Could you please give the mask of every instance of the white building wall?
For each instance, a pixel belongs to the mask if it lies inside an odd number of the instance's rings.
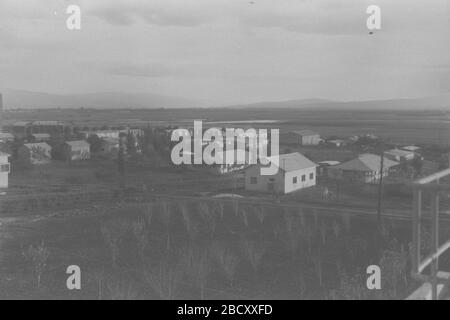
[[[307,168],[289,172],[285,172],[285,193],[293,192],[294,191],[316,185],[316,167],[310,167],[312,168]],[[294,183],[294,177],[296,177],[296,183]],[[302,177],[304,177],[304,181],[302,181]]]
[[[261,175],[260,173],[261,167],[258,165],[254,165],[245,169],[245,189],[250,191],[265,192],[273,192],[284,193],[284,178],[283,171],[279,170],[277,174],[268,176]],[[256,178],[256,184],[252,184],[251,178]],[[274,189],[270,191],[269,184],[273,184]]]
[[[8,188],[8,179],[9,171],[5,172],[6,171],[2,171],[1,173],[0,171],[0,188]],[[2,165],[9,164],[7,156],[0,156],[0,165]]]
[[[245,169],[245,189],[247,190],[261,192],[266,192],[289,193],[301,189],[316,185],[316,167],[307,168],[290,172],[285,172],[280,169],[276,175],[268,176],[264,176],[260,175],[260,166],[255,165]],[[256,178],[256,184],[251,184],[251,177]],[[274,189],[270,191],[269,184],[273,184]],[[294,177],[297,177],[297,182],[294,184]],[[302,181],[303,174],[305,177],[305,181]]]
[[[0,188],[8,188],[8,173],[0,173]]]

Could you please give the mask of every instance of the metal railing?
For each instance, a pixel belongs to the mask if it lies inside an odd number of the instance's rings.
[[[436,300],[440,298],[450,283],[450,275],[449,273],[438,270],[439,264],[439,258],[444,252],[450,248],[450,239],[439,246],[439,225],[440,219],[439,214],[440,210],[439,205],[439,200],[442,195],[448,196],[450,193],[450,184],[441,184],[440,180],[450,175],[450,168],[444,170],[418,180],[413,183],[414,192],[413,203],[413,249],[412,274],[413,278],[423,282],[431,289],[431,299]],[[421,229],[423,221],[423,206],[422,202],[424,193],[430,196],[431,202],[430,209],[431,231],[430,245],[431,251],[429,255],[422,259],[421,246],[422,240]],[[425,274],[425,270],[430,266],[430,272]]]

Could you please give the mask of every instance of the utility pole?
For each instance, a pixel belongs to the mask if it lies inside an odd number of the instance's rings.
[[[378,194],[377,213],[377,222],[378,230],[380,233],[381,229],[381,217],[382,197],[383,185],[384,165],[384,150],[382,145],[380,154],[381,158],[380,163],[380,175],[378,187]]]
[[[118,164],[119,180],[119,184],[120,188],[124,189],[125,187],[125,179],[126,153],[126,148],[125,139],[123,136],[119,138],[119,142],[118,159],[117,158]]]

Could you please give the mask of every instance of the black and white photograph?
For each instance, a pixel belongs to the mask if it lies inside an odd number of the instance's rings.
[[[288,309],[298,313],[300,300],[450,300],[450,0],[0,0],[0,300],[171,300],[162,314],[175,319],[229,318],[247,315],[257,319],[271,319]],[[276,303],[289,300],[283,308]]]

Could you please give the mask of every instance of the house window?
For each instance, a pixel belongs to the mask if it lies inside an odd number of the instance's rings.
[[[297,177],[293,177],[293,184],[296,184],[297,182]]]
[[[250,184],[257,184],[257,177],[251,177],[250,180]]]
[[[5,173],[9,173],[10,171],[10,164],[1,164],[0,167],[0,172]]]
[[[314,179],[314,173],[310,173],[310,180]]]
[[[302,180],[303,182],[306,181],[306,175],[302,175]]]

